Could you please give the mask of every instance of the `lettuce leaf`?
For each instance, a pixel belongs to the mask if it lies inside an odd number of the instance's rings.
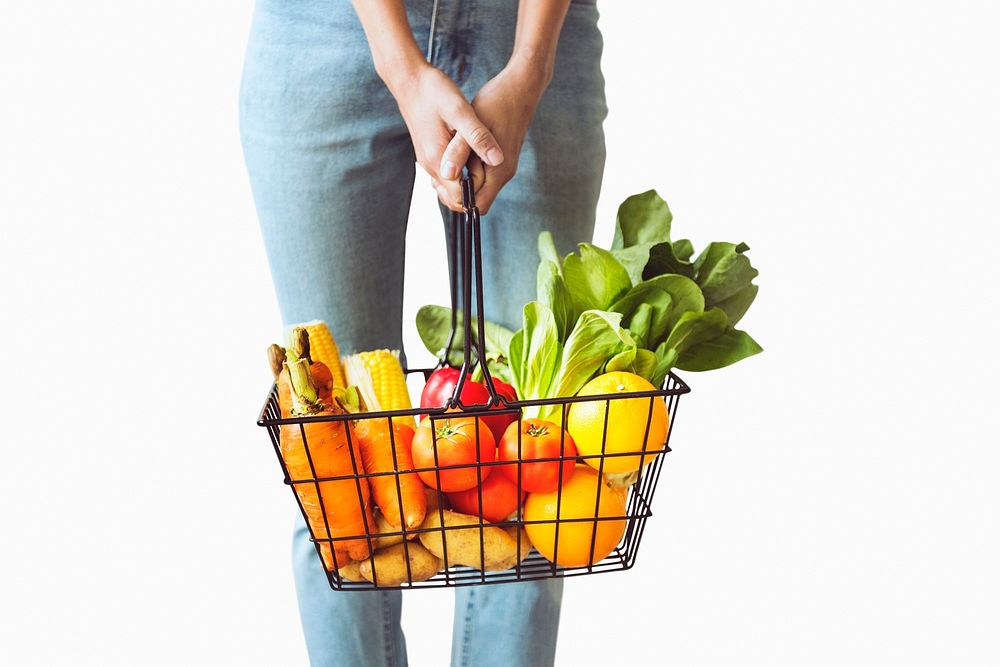
[[[627,271],[614,257],[610,252],[588,243],[580,243],[579,248],[580,254],[571,253],[563,260],[562,273],[576,312],[582,313],[587,310],[606,310],[633,286]]]
[[[609,360],[623,352],[635,351],[636,345],[629,332],[621,326],[622,314],[596,310],[589,310],[582,313],[566,342],[558,371],[545,396],[573,396],[593,377],[605,367]],[[528,416],[550,419],[558,414],[560,406],[542,406],[537,415]]]

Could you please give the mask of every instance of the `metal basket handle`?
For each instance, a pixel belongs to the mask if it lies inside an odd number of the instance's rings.
[[[508,407],[505,399],[498,393],[483,354],[481,342],[474,340],[471,323],[472,295],[475,290],[477,330],[482,338],[485,329],[482,274],[481,230],[481,217],[475,201],[475,192],[470,174],[467,167],[463,169],[461,181],[464,212],[452,212],[452,241],[450,250],[451,270],[452,331],[439,366],[447,366],[457,330],[458,299],[461,295],[461,308],[463,316],[463,361],[458,382],[446,407],[464,409],[471,407],[462,405],[459,398],[469,375],[477,363],[481,366],[484,382],[490,396],[490,402],[484,408],[495,406]],[[472,353],[474,347],[477,354],[474,362]],[[459,284],[462,290],[459,296]]]

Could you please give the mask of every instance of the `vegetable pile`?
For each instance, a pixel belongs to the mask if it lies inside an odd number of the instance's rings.
[[[459,312],[456,332],[450,308],[426,305],[417,313],[417,329],[428,350],[446,362],[429,375],[420,395],[421,414],[415,422],[397,351],[377,350],[341,357],[326,323],[315,321],[291,328],[287,347],[269,347],[281,416],[351,415],[341,420],[282,425],[279,451],[326,568],[344,579],[392,586],[429,579],[444,568],[461,565],[485,571],[512,569],[533,550],[562,567],[581,567],[600,562],[615,550],[626,532],[628,488],[664,448],[671,419],[659,389],[673,370],[702,371],[720,368],[761,352],[761,346],[737,326],[757,295],[756,275],[743,243],[711,242],[696,256],[690,240],[671,240],[672,215],[666,203],[653,190],[628,198],[619,209],[611,248],[580,242],[577,250],[561,258],[548,231],[538,237],[537,298],[524,306],[521,326],[516,332],[486,320],[480,332],[474,322],[472,372],[462,379],[462,352],[451,344],[464,339]],[[484,368],[489,370],[496,399],[485,381]],[[544,401],[575,396],[594,400]]]
[[[666,202],[653,190],[629,197],[619,208],[612,247],[608,250],[589,243],[580,243],[577,251],[560,258],[550,233],[543,231],[538,240],[537,299],[524,306],[522,327],[514,333],[495,323],[486,322],[482,341],[491,372],[511,383],[521,400],[575,395],[594,376],[609,371],[630,371],[660,388],[670,370],[706,371],[721,368],[763,351],[747,332],[735,328],[757,295],[758,287],[752,281],[758,274],[746,254],[748,245],[713,241],[693,260],[694,249],[690,240],[671,241],[672,215]],[[450,332],[451,310],[438,306],[425,306],[416,314],[420,337],[431,352],[442,356]],[[525,415],[552,419],[557,416],[558,405],[525,409]],[[449,360],[460,362],[452,351]]]

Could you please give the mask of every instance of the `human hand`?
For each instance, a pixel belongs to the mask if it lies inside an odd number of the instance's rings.
[[[442,157],[442,164],[468,164],[475,188],[477,206],[483,214],[487,213],[502,187],[513,178],[516,173],[520,152],[536,108],[550,77],[548,70],[540,70],[529,62],[512,60],[507,67],[485,84],[472,101],[472,107],[480,120],[491,130],[503,152],[504,160],[498,165],[482,159],[480,151],[473,149],[462,133],[454,135]]]
[[[446,74],[424,62],[414,69],[385,76],[385,81],[396,100],[412,139],[418,163],[430,175],[440,200],[453,211],[463,211],[460,179],[461,170],[471,155],[492,168],[500,166],[505,160],[504,152],[494,135],[479,117],[455,83]],[[457,153],[446,155],[446,149],[454,138],[459,138],[465,148],[464,156]]]

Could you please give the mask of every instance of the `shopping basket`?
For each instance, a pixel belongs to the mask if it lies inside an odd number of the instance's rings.
[[[652,501],[676,416],[679,397],[691,389],[671,371],[660,389],[636,392],[509,401],[498,393],[475,332],[484,330],[481,237],[481,223],[471,183],[467,177],[462,180],[464,213],[452,215],[451,269],[452,334],[436,368],[406,370],[407,374],[421,374],[426,381],[435,369],[448,365],[462,313],[462,364],[458,382],[446,406],[350,414],[281,417],[276,386],[272,386],[256,423],[266,429],[285,478],[309,527],[310,538],[320,556],[316,566],[324,568],[330,587],[336,590],[374,590],[432,588],[505,583],[624,570],[633,567],[647,519],[652,515]],[[347,486],[358,493],[359,506],[365,505],[368,494],[363,492],[373,476],[392,475],[402,505],[401,474],[427,472],[439,476],[444,469],[462,467],[475,469],[478,480],[478,507],[483,508],[482,480],[492,472],[489,467],[522,463],[520,434],[517,460],[482,461],[476,428],[476,464],[400,470],[392,424],[394,418],[430,419],[431,423],[460,416],[477,420],[506,414],[516,421],[520,432],[525,409],[545,406],[559,413],[564,424],[573,405],[585,402],[604,403],[604,420],[601,453],[588,455],[566,454],[564,430],[560,438],[560,456],[530,459],[531,463],[578,461],[586,464],[597,473],[599,482],[605,481],[605,463],[616,456],[639,456],[639,470],[619,484],[625,486],[623,512],[603,515],[601,497],[611,486],[597,482],[593,514],[570,516],[563,508],[563,475],[559,476],[552,519],[526,519],[523,501],[505,521],[489,522],[477,517],[462,522],[446,521],[447,495],[432,488],[427,519],[420,527],[378,530],[366,520],[364,534],[332,536],[327,516],[310,521],[302,497],[315,497],[324,508],[323,489],[330,482],[354,482]],[[394,471],[367,473],[350,445],[353,474],[339,477],[318,477],[313,462],[317,455],[306,438],[310,423],[334,421],[340,425],[349,445],[352,437],[351,422],[359,420],[386,420],[393,447]],[[614,401],[648,400],[643,448],[633,452],[607,452],[609,415]],[[281,452],[282,433],[291,429],[299,431],[312,475],[292,478]],[[333,544],[341,540],[364,540],[373,556],[360,564],[366,578],[346,574],[355,563],[338,562]],[[560,530],[578,536],[589,532],[589,557],[582,563],[566,564],[559,556]],[[487,405],[465,405],[459,400],[470,373],[477,364],[491,399]],[[505,531],[515,545],[513,556],[503,569],[487,557],[488,544],[497,528]],[[625,529],[607,556],[594,555],[599,531],[605,521]],[[664,402],[668,416],[664,443],[647,443],[655,403]],[[553,535],[549,559],[531,547],[526,532],[533,526],[545,525]],[[417,553],[429,542],[436,544],[439,569],[433,576],[417,573]],[[391,542],[402,566],[394,566],[391,577],[385,570],[380,579],[378,543]],[[521,467],[517,466],[517,498],[523,498]],[[438,440],[434,438],[434,462],[438,464]],[[478,541],[478,557],[468,557],[470,542],[474,553]],[[465,556],[457,563],[459,544]]]

